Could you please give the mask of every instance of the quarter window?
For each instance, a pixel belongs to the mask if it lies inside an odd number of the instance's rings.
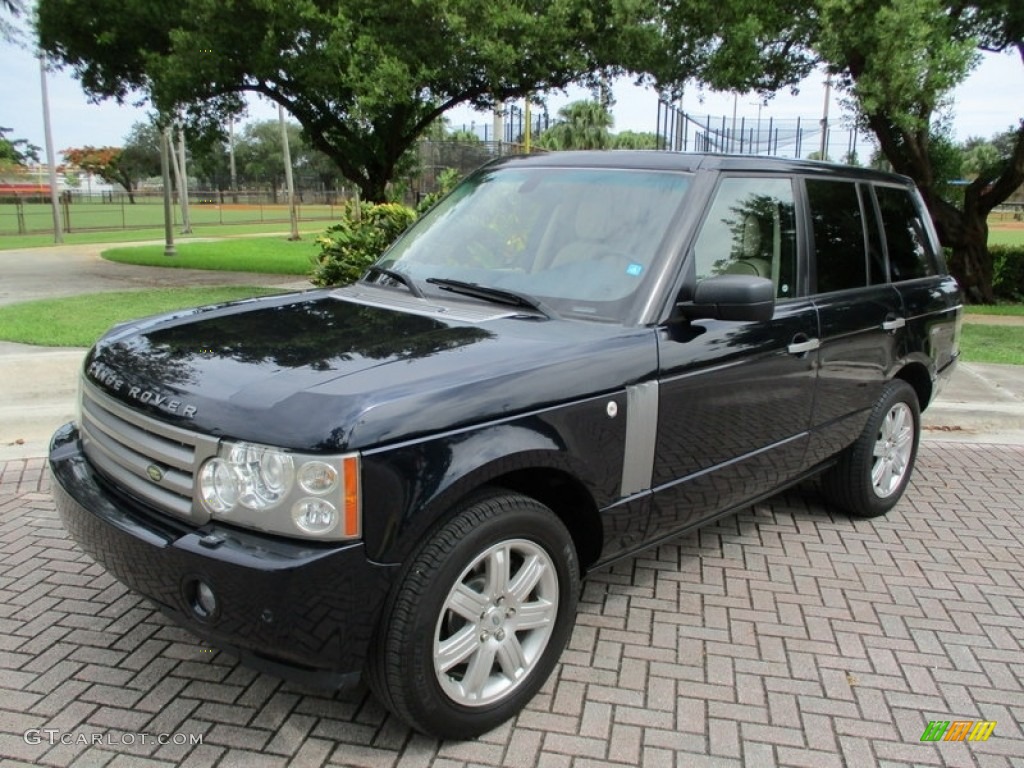
[[[698,281],[722,274],[739,274],[770,278],[775,286],[776,296],[781,299],[796,296],[796,249],[794,201],[791,180],[785,179],[727,177],[722,181],[694,247],[695,274]]]
[[[926,245],[925,228],[918,208],[911,197],[911,192],[903,188],[876,186],[875,190],[880,210],[888,253],[890,279],[894,282],[934,275],[935,269]]]
[[[817,277],[817,290],[822,293],[866,286],[868,282],[864,221],[857,185],[851,182],[818,180],[807,180],[806,185],[812,226]]]

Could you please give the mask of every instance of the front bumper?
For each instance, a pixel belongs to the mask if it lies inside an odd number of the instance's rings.
[[[210,644],[238,655],[246,664],[285,678],[319,687],[338,688],[354,682],[361,672],[379,615],[396,568],[367,561],[362,543],[324,544],[291,540],[212,523],[196,528],[149,510],[104,483],[82,454],[77,429],[71,423],[58,430],[51,443],[49,461],[54,480],[53,493],[62,522],[78,545],[127,586],[152,600],[173,620]],[[217,609],[205,617],[196,607],[196,580],[209,584],[217,600]]]

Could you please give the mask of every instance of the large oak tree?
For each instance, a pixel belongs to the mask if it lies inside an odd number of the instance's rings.
[[[1019,0],[977,0],[973,2],[945,2],[941,0],[718,0],[712,14],[703,0],[649,0],[664,23],[664,43],[651,49],[659,53],[638,66],[650,71],[670,91],[698,72],[701,79],[719,89],[754,90],[769,93],[795,84],[819,65],[826,69],[855,108],[863,126],[871,130],[893,169],[912,178],[920,188],[944,245],[952,249],[951,269],[974,301],[992,301],[992,261],[987,249],[987,215],[1024,182],[1024,121],[1015,129],[1013,147],[1002,162],[988,168],[966,187],[961,204],[942,196],[949,180],[940,176],[934,126],[947,107],[952,88],[967,77],[981,50],[998,51],[1024,59],[1024,4]],[[1007,98],[1016,92],[1008,83]]]
[[[402,155],[423,130],[448,109],[464,102],[480,107],[533,92],[562,87],[616,61],[618,47],[629,44],[628,23],[634,0],[503,0],[497,3],[474,0],[117,0],[39,0],[37,25],[42,48],[54,59],[72,67],[88,93],[97,99],[149,97],[160,114],[188,112],[209,117],[236,109],[243,92],[259,94],[282,105],[300,122],[311,145],[333,159],[347,179],[359,186],[365,199],[380,201]]]

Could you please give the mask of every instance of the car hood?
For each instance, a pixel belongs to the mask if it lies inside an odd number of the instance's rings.
[[[484,421],[623,388],[624,384],[653,375],[656,363],[654,332],[579,321],[547,320],[513,310],[459,313],[419,302],[412,311],[329,291],[312,291],[189,310],[113,328],[90,352],[85,361],[85,377],[110,396],[168,422],[205,434],[255,441],[300,450],[333,451],[363,448]]]

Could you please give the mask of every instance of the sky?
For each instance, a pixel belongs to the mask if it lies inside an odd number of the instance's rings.
[[[975,135],[987,138],[1016,124],[1024,111],[1024,71],[1019,56],[1008,54],[986,54],[971,76],[953,92],[954,136],[959,141]],[[109,101],[91,105],[77,82],[67,70],[48,73],[48,88],[56,154],[68,146],[119,146],[135,122],[147,120],[146,110]],[[29,51],[7,42],[0,42],[0,126],[12,129],[8,137],[25,138],[40,147],[44,147],[39,64]],[[750,121],[760,118],[820,120],[824,103],[824,77],[818,72],[802,83],[797,94],[781,93],[759,109],[755,94],[735,96],[737,115]],[[653,89],[636,87],[625,78],[614,83],[614,130],[656,131],[657,97]],[[732,117],[734,103],[733,93],[701,93],[693,88],[684,95],[682,108],[690,114]],[[490,124],[491,117],[463,107],[453,110],[448,116],[453,126]],[[567,102],[590,96],[587,90],[573,88],[567,93],[549,94],[547,102],[552,115]],[[276,105],[253,99],[247,119],[276,119]],[[843,116],[838,95],[833,91],[829,109],[830,124],[836,125]]]

